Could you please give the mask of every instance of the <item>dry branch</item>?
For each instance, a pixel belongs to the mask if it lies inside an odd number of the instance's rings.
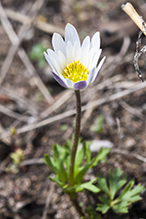
[[[7,73],[15,55],[26,33],[34,19],[36,15],[37,11],[34,10],[39,10],[39,8],[42,5],[43,1],[37,1],[34,4],[34,7],[32,7],[33,14],[32,18],[29,23],[30,24],[26,24],[21,27],[18,33],[18,37],[17,35],[13,29],[9,21],[8,20],[4,10],[1,4],[0,3],[0,7],[1,21],[3,26],[8,36],[12,43],[12,45],[9,50],[8,54],[2,66],[1,73],[0,84],[2,84],[5,77]],[[38,74],[36,70],[29,59],[23,48],[19,49],[18,54],[19,55],[27,70],[32,77],[32,75],[34,76],[33,78],[35,83],[38,87],[50,105],[51,104],[54,102],[54,101],[52,97],[43,83]],[[39,7],[36,7],[37,2],[39,3]]]
[[[138,160],[142,161],[142,162],[146,163],[146,158],[138,154],[134,153],[130,153],[130,152],[118,149],[112,149],[110,153],[115,153],[116,154],[123,155],[135,158]]]
[[[41,219],[47,219],[47,213],[50,203],[52,199],[52,196],[54,192],[55,188],[55,183],[51,182],[50,190],[48,192],[45,205],[42,217]]]
[[[55,26],[51,24],[49,24],[45,22],[41,21],[36,18],[33,23],[34,26],[38,29],[50,34],[53,34],[55,32],[60,33],[63,37],[64,35],[64,29],[57,26]],[[26,24],[30,22],[31,18],[30,17],[19,12],[14,11],[10,9],[5,9],[6,14],[8,17],[9,18],[18,22],[23,23],[21,24]]]
[[[123,12],[124,10],[126,14],[127,13],[134,22],[139,28],[142,32],[143,30],[143,32],[146,36],[146,33],[143,28],[142,21],[141,17],[140,16],[136,11],[132,4],[129,2],[127,2],[124,6],[124,4],[121,6],[123,10]]]
[[[88,104],[82,107],[82,111],[84,111],[90,108],[93,108],[109,102],[119,99],[132,93],[142,89],[146,87],[146,82],[139,84],[129,89],[127,89],[112,95],[108,97],[102,98],[96,101],[91,102],[89,106]],[[68,111],[50,118],[46,119],[34,124],[27,125],[23,127],[16,130],[18,135],[19,134],[38,128],[39,128],[44,126],[55,122],[63,119],[70,116],[75,114],[76,110],[74,109],[69,111]],[[10,131],[6,131],[8,132],[5,132],[0,135],[0,139],[2,139],[11,136],[11,135]]]

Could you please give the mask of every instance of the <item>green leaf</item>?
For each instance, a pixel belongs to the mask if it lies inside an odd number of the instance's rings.
[[[144,186],[143,186],[140,184],[139,184],[131,190],[131,195],[132,197],[141,193],[144,192],[145,189]]]
[[[51,181],[56,182],[61,188],[63,185],[61,181],[60,181],[58,176],[50,177],[51,176],[48,177]]]
[[[56,144],[54,144],[53,147],[53,152],[55,165],[56,165],[58,169],[59,167],[59,152]]]
[[[80,167],[78,169],[77,168],[74,176],[75,182],[75,183],[79,184],[83,179],[83,178],[88,170],[91,168],[94,161],[93,158],[90,163],[86,164],[85,165]]]
[[[110,202],[109,198],[103,195],[99,197],[99,199],[102,203],[110,206]]]
[[[45,154],[44,157],[44,163],[49,166],[51,170],[55,173],[57,173],[57,169],[54,161],[53,158],[52,158],[47,154]]]
[[[67,130],[68,129],[68,125],[67,124],[63,124],[62,126],[61,124],[60,130],[63,131]]]
[[[98,176],[97,179],[98,186],[108,197],[109,195],[109,191],[106,179],[104,176]]]
[[[68,192],[72,192],[73,191],[77,193],[80,192],[84,191],[84,189],[86,189],[96,193],[97,193],[101,190],[96,186],[92,184],[97,180],[95,179],[91,180],[91,181],[76,185],[75,185],[72,187],[68,187],[67,190]]]
[[[100,191],[100,189],[96,186],[92,184],[97,180],[95,179],[92,180],[88,182],[84,183],[83,182],[80,186],[84,189],[86,189],[95,193],[101,192]],[[77,190],[76,192],[78,192]]]
[[[84,179],[83,178],[88,170],[89,170],[90,166],[90,164],[85,164],[87,165],[82,166],[77,169],[76,170],[74,177],[74,182],[77,184],[82,183],[80,182]]]
[[[83,143],[81,149],[77,151],[75,161],[75,168],[78,168],[82,163],[84,159],[85,155],[85,148]]]
[[[134,182],[132,179],[125,187],[118,198],[114,201],[115,203],[116,204],[112,206],[113,210],[117,213],[127,213],[128,211],[128,207],[133,203],[137,201],[141,200],[140,193],[141,193],[145,190],[143,186],[139,184],[134,188],[132,188],[134,184]],[[117,199],[117,204],[116,202]]]
[[[95,122],[96,123],[91,126],[91,130],[97,133],[102,133],[103,129],[104,117],[103,115],[100,115],[96,118]]]
[[[102,212],[104,215],[110,208],[110,206],[105,204],[97,204],[97,206],[96,210]]]
[[[139,197],[140,193],[141,193],[145,190],[144,186],[143,186],[139,184],[134,188],[132,190],[132,187],[134,183],[134,182],[135,181],[131,180],[121,193],[119,197],[120,200],[125,201],[125,200],[130,203],[137,201],[141,199],[140,195]]]
[[[126,213],[128,212],[128,208],[132,203],[140,200],[141,199],[140,194],[145,190],[144,186],[143,186],[139,184],[133,188],[134,184],[134,180],[132,180],[124,187],[119,196],[115,199],[114,199],[118,191],[124,186],[126,182],[126,178],[122,176],[123,171],[119,168],[118,168],[112,173],[110,170],[109,175],[109,187],[108,189],[108,184],[105,178],[105,177],[102,176],[98,177],[97,178],[98,187],[106,194],[99,196],[99,200],[103,203],[102,204],[98,204],[97,210],[102,211],[100,212],[105,213],[111,208],[117,213]]]
[[[97,215],[96,211],[90,206],[89,206],[85,208],[85,212],[87,213],[90,218],[91,219],[101,219],[101,216],[99,215]]]
[[[110,170],[109,175],[109,180],[110,196],[111,200],[113,200],[117,192],[126,182],[125,176],[124,178],[120,180],[121,177],[123,172],[122,171],[120,168],[116,168],[115,172],[113,174]]]
[[[66,151],[66,148],[63,147],[58,144],[54,144],[53,147],[53,153],[55,161],[55,162],[59,159],[57,158],[61,158],[65,155]]]
[[[127,202],[122,202],[116,205],[113,205],[112,208],[116,213],[128,213],[128,209],[129,205]]]
[[[71,149],[73,145],[73,141],[69,139],[67,139],[65,144],[68,145],[69,148]]]
[[[66,168],[67,177],[68,179],[70,167],[70,154],[66,153],[66,155],[64,159],[64,164]]]
[[[98,166],[97,165],[99,162],[100,161],[104,159],[109,152],[110,152],[111,148],[105,148],[107,149],[100,148],[100,149],[96,157],[92,159],[94,159],[93,165],[92,163],[92,167]]]
[[[129,195],[127,192],[131,190],[134,184],[134,180],[131,180],[125,187],[121,193],[119,197],[119,199],[123,199],[127,198],[127,193]]]
[[[41,67],[45,67],[43,66],[46,64],[45,59],[43,55],[43,52],[47,49],[41,44],[35,44],[32,48],[30,54],[30,58],[33,60],[37,61],[39,66]]]
[[[90,163],[91,161],[91,157],[92,153],[91,155],[90,145],[91,145],[93,141],[90,141],[89,143],[85,141],[84,140],[83,144],[85,148],[86,159],[86,163]]]
[[[42,68],[46,65],[46,61],[45,61],[44,57],[43,57],[39,59],[38,62],[39,67]]]
[[[68,179],[67,178],[67,174],[65,169],[64,168],[63,164],[63,160],[60,160],[60,167],[58,173],[59,178],[60,180],[63,184],[63,186]]]
[[[36,60],[37,60],[42,57],[44,56],[42,55],[45,49],[46,51],[46,48],[41,44],[35,44],[32,48],[32,49],[30,53],[30,55],[31,59]]]

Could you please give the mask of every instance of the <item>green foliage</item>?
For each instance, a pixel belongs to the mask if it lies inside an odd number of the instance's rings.
[[[90,219],[101,219],[101,215],[97,215],[97,213],[90,205],[88,208],[87,206],[85,210],[88,215]]]
[[[94,124],[91,126],[91,130],[97,133],[102,133],[103,131],[104,115],[103,117],[103,115],[99,115],[96,119]]]
[[[24,151],[19,148],[14,152],[12,154],[11,152],[10,156],[12,160],[12,164],[11,162],[5,169],[6,172],[11,172],[15,174],[19,172],[20,168],[20,164],[22,160],[23,162],[24,158],[25,160]]]
[[[97,165],[101,160],[105,158],[108,153],[109,153],[110,149],[108,148],[104,150],[101,148],[97,155],[93,158],[91,158],[90,144],[85,142],[83,142],[81,149],[77,151],[75,159],[74,174],[74,186],[70,187],[68,187],[69,174],[70,164],[71,155],[72,141],[68,140],[67,139],[67,143],[62,148],[61,146],[57,144],[53,145],[53,157],[52,157],[47,154],[45,156],[44,162],[49,166],[54,173],[56,177],[49,177],[50,179],[51,180],[55,182],[59,185],[60,185],[64,192],[68,193],[75,192],[81,192],[85,189],[89,190],[95,193],[97,193],[101,190],[96,186],[94,184],[96,180],[97,179],[94,179],[88,182],[83,182],[83,179],[88,170],[93,167]],[[78,144],[79,145],[80,144],[80,140]]]
[[[23,149],[22,151],[19,147],[15,152],[11,153],[10,156],[12,158],[13,162],[15,165],[19,165],[21,161],[25,159]]]
[[[35,61],[37,61],[38,64],[40,68],[44,67],[46,63],[44,58],[43,53],[46,49],[42,44],[35,44],[32,48],[30,54],[30,58]]]
[[[63,124],[62,126],[61,124],[60,130],[62,131],[66,131],[68,129],[68,125],[67,124]]]
[[[127,181],[125,176],[122,176],[123,173],[121,169],[119,168],[117,168],[113,174],[110,170],[109,175],[109,180],[107,181],[105,177],[101,176],[98,176],[97,179],[98,186],[104,194],[98,197],[100,198],[101,204],[97,204],[97,210],[102,212],[104,215],[110,208],[112,209],[117,213],[127,213],[128,211],[128,207],[134,202],[141,200],[140,194],[144,191],[144,186],[143,186],[139,184],[133,188],[134,184],[134,182],[132,179],[126,186]],[[118,194],[119,190],[121,190],[121,191],[118,197]],[[125,186],[122,190],[122,188],[125,184]]]

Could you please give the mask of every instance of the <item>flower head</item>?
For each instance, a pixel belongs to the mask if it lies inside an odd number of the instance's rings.
[[[90,37],[88,36],[84,39],[82,45],[81,45],[78,33],[74,26],[68,23],[65,28],[65,39],[64,41],[60,34],[54,33],[52,39],[52,43],[54,51],[50,49],[46,50],[48,51],[43,53],[47,61],[51,68],[53,76],[58,83],[64,87],[76,90],[79,90],[85,88],[89,85],[94,82],[98,75],[102,67],[105,57],[101,60],[98,66],[97,65],[101,52],[100,45],[100,36],[99,31],[95,33],[90,42]]]

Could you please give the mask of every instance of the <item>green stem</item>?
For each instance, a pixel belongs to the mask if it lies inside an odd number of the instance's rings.
[[[74,170],[75,160],[78,144],[78,142],[80,134],[80,130],[81,116],[81,103],[80,90],[75,90],[76,102],[76,112],[77,110],[76,117],[76,122],[75,131],[73,145],[71,153],[71,161],[70,165],[69,180],[69,185],[71,188],[74,184]]]

